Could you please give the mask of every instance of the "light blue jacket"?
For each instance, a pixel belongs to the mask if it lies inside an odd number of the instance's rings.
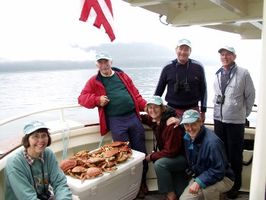
[[[221,89],[221,82],[220,80],[222,68],[219,69],[216,73],[216,77],[214,83],[215,96],[213,101],[214,105],[214,119],[226,123],[240,124],[244,124],[246,117],[248,117],[252,110],[254,104],[255,96],[255,89],[250,75],[247,69],[242,68],[235,65],[230,74],[230,81],[226,88],[224,96],[225,96],[223,105],[216,102],[218,94],[222,96]]]
[[[6,187],[5,194],[5,200],[38,200],[37,195],[35,190],[32,176],[30,167],[23,154],[23,149],[16,154],[12,157],[8,159],[5,169],[5,183]],[[44,152],[44,162],[43,166],[44,172],[44,179],[49,180],[49,184],[52,186],[55,196],[55,200],[72,200],[72,194],[67,184],[67,181],[65,176],[61,169],[58,166],[56,158],[54,154],[50,149],[46,148]],[[42,182],[42,169],[41,171],[42,161],[39,159],[35,159],[32,165],[32,171],[34,175],[36,186],[37,184],[37,190],[42,190],[43,183]]]

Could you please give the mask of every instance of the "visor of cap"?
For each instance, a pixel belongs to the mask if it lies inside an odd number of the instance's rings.
[[[23,131],[25,135],[30,134],[34,132],[39,129],[46,128],[44,129],[49,129],[43,122],[35,121],[34,121],[30,123],[26,125],[25,124]]]
[[[177,46],[178,47],[184,45],[185,45],[191,48],[191,42],[189,40],[185,39],[182,39],[178,41]]]
[[[193,123],[197,121],[200,117],[200,115],[198,111],[194,110],[188,110],[184,112],[182,118],[181,122],[179,123],[182,124]]]
[[[147,104],[149,104],[162,105],[163,103],[163,102],[160,96],[155,96],[157,95],[153,96],[149,99],[148,98]]]
[[[226,50],[234,54],[235,54],[235,49],[233,47],[227,46],[225,46],[221,48],[218,50],[218,53],[221,53],[222,50]]]
[[[101,60],[101,59],[112,60],[111,56],[107,55],[109,54],[104,53],[100,53],[96,55],[96,61]]]

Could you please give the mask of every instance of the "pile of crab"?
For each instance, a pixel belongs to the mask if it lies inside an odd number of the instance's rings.
[[[84,150],[77,153],[73,156],[67,160],[63,160],[60,164],[60,168],[62,169],[65,174],[75,178],[81,179],[82,181],[103,175],[103,172],[111,172],[117,169],[117,165],[127,160],[132,154],[132,149],[128,146],[128,142],[123,142],[117,141],[112,143],[104,145],[97,149],[92,151]]]

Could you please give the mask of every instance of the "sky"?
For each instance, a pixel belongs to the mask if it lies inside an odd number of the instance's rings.
[[[104,30],[100,30],[91,25],[91,21],[84,23],[79,20],[82,4],[82,0],[0,0],[0,61],[50,60],[84,60],[93,59],[95,52],[86,52],[82,48],[103,44],[112,44],[108,37]],[[120,0],[112,0],[114,16],[114,30],[116,39],[113,44],[120,43],[145,42],[161,45],[174,50],[177,41],[182,38],[187,38],[191,40],[193,46],[192,50],[192,54],[202,55],[214,59],[219,59],[217,52],[218,48],[226,44],[235,46],[237,52],[242,52],[237,55],[241,58],[256,57],[260,52],[259,42],[254,40],[242,41],[239,35],[227,33],[199,27],[193,27],[177,28],[164,25],[160,23],[158,15],[140,8],[134,7]],[[242,62],[245,64],[254,63],[254,59],[250,59]]]

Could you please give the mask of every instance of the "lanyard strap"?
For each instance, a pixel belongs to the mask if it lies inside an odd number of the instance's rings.
[[[223,89],[218,74],[217,75],[218,83],[220,90],[223,96],[225,93],[225,91],[227,87],[231,81],[236,71],[233,71],[234,67],[235,69],[235,64],[230,70],[229,75],[229,79],[226,83],[225,87]],[[220,77],[222,76],[222,70],[221,72],[221,76]],[[232,77],[231,75],[232,72]]]
[[[47,193],[48,190],[47,189],[44,183],[44,168],[43,163],[41,163],[42,165],[42,176],[43,190],[43,194]],[[40,195],[38,192],[36,185],[36,184],[33,174],[32,167],[29,163],[32,178],[33,180],[35,190],[38,195]]]
[[[190,60],[187,61],[186,70],[185,82],[187,85],[188,81],[188,75],[187,77],[189,67],[190,65],[189,64]],[[176,73],[176,82],[179,83],[179,75],[180,74]],[[177,60],[176,66],[177,72],[178,70],[178,62]]]

